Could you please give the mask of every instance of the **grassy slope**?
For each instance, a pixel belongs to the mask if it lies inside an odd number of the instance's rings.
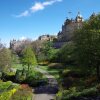
[[[52,75],[57,79],[59,79],[60,78],[59,73],[59,72],[63,70],[61,69],[55,69],[51,68],[51,69],[47,66],[42,66],[38,67],[46,71],[50,74]]]

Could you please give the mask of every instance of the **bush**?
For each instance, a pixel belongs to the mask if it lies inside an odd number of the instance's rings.
[[[78,98],[83,97],[89,97],[96,96],[100,93],[98,93],[98,89],[96,87],[88,88],[90,89],[85,89],[82,91],[75,90],[77,89],[74,87],[70,88],[69,90],[65,90],[61,93],[59,94],[61,94],[60,97],[58,92],[57,96],[62,99],[59,100],[78,100]],[[62,96],[62,97],[61,98],[61,96]]]
[[[43,78],[43,75],[39,72],[35,71],[32,71],[28,72],[25,82],[32,86],[37,86],[39,81]]]
[[[32,95],[33,97],[32,90],[27,84],[22,84],[16,93],[12,96],[10,100],[32,100]]]
[[[15,73],[13,72],[4,72],[6,73],[2,73],[2,75],[1,79],[4,81],[6,81],[10,80],[14,82],[15,80]]]
[[[5,91],[3,90],[7,90],[7,88],[9,88],[12,84],[12,82],[10,81],[6,82],[0,82],[0,92]]]
[[[69,77],[80,78],[85,77],[85,74],[78,69],[73,70],[71,69],[65,69],[62,73],[62,77]]]
[[[15,78],[16,76],[16,81],[21,83],[22,82],[26,79],[26,76],[27,72],[23,70],[17,70],[16,73]]]
[[[0,100],[11,100],[11,96],[16,92],[16,89],[11,89],[13,90],[10,90],[6,92],[1,93],[0,96]]]
[[[16,75],[16,81],[20,83],[25,83],[30,85],[31,86],[37,86],[39,81],[42,79],[43,80],[44,79],[42,74],[41,73],[34,70],[29,70],[31,71],[26,70],[22,71],[24,70],[17,70]]]
[[[0,82],[0,100],[11,100],[12,95],[16,92],[19,86],[18,84],[12,84],[12,82],[10,81],[6,82]]]

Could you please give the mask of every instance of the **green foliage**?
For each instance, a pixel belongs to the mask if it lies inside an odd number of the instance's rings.
[[[22,86],[15,92],[17,93],[14,93],[14,94],[11,98],[10,100],[32,100],[33,94],[32,93],[32,89],[28,87]]]
[[[25,82],[32,86],[38,86],[40,81],[43,80],[45,81],[45,79],[41,73],[34,70],[35,71],[29,71],[27,76]]]
[[[69,64],[75,64],[75,46],[74,42],[67,42],[66,44],[55,53],[54,59],[55,61],[66,64],[66,63]],[[55,59],[56,59],[57,60],[55,60]]]
[[[22,86],[22,88],[20,85],[20,88],[18,84],[11,83],[13,82],[7,81],[9,82],[0,82],[0,100],[31,100],[33,95],[32,94],[32,89],[31,88]]]
[[[11,51],[12,63],[13,64],[18,64],[19,63],[19,59],[18,55],[12,52]]]
[[[59,69],[63,68],[63,65],[60,63],[50,63],[48,66],[49,70],[50,68],[53,69]]]
[[[15,77],[16,77],[16,81],[20,83],[24,83],[23,82],[32,86],[37,86],[39,81],[44,80],[46,79],[42,77],[44,76],[41,74],[41,73],[34,70],[28,70],[30,71],[26,70],[17,70]]]
[[[12,82],[10,81],[6,82],[0,82],[0,91],[8,90],[6,89],[9,88],[12,84]]]
[[[87,77],[93,74],[97,74],[98,75],[98,79],[100,79],[100,45],[100,14],[96,16],[95,16],[83,23],[83,27],[75,32],[74,38],[73,42],[69,42],[71,43],[65,45],[65,46],[61,48],[58,54],[58,58],[60,62],[72,64],[74,63],[70,63],[74,61],[80,68],[80,70],[77,70],[78,67],[74,67],[73,69],[68,70],[68,68],[63,72],[62,73],[62,79],[61,81],[63,86],[63,82],[67,87],[69,85],[69,90],[61,91],[60,92],[62,93],[59,93],[60,97],[62,97],[61,100],[74,100],[74,99],[78,100],[78,97],[95,96],[99,95],[98,94],[98,91],[96,87],[88,88],[90,87],[97,83],[97,81],[93,79],[94,80],[89,80],[88,83],[92,82],[92,83],[86,90],[86,87],[84,87],[85,82],[86,78]],[[94,72],[96,67],[97,69],[97,73],[94,73],[93,70]],[[76,88],[77,89],[72,89],[73,87],[74,85]],[[68,84],[69,82],[70,84]]]
[[[30,66],[38,64],[37,63],[35,55],[30,46],[29,46],[25,48],[22,53],[22,57],[21,62],[23,65],[27,65],[28,67],[28,71],[30,67]]]
[[[44,46],[42,48],[41,56],[39,56],[41,59],[41,61],[51,61],[54,57],[57,51],[57,50],[53,48],[53,43],[50,41],[46,41],[44,44]]]
[[[27,76],[28,71],[25,71],[24,69],[22,70],[17,70],[16,73],[15,77],[17,82],[21,82],[25,81],[25,80]]]
[[[68,90],[64,90],[63,92],[60,91],[57,95],[60,99],[61,100],[71,100],[78,99],[80,97],[88,97],[91,96],[89,97],[94,96],[96,95],[97,96],[98,91],[96,87],[88,88],[90,89],[85,89],[81,91],[79,91],[75,88],[77,87],[73,87]]]
[[[10,81],[6,82],[0,82],[0,100],[11,100],[12,95],[16,92],[19,87],[19,85],[18,84],[14,84]]]
[[[2,92],[4,93],[0,94],[0,100],[10,100],[11,96],[11,94],[7,92]]]
[[[76,52],[76,55],[78,63],[82,66],[89,66],[87,67],[94,66],[92,67],[97,66],[98,66],[98,64],[100,61],[100,27],[99,29],[100,25],[99,23],[100,23],[99,17],[100,19],[100,15],[97,16],[89,20],[83,24],[83,28],[77,31],[75,35]]]
[[[8,70],[9,67],[11,67],[11,53],[9,49],[3,48],[1,49],[0,50],[0,71],[3,71]]]

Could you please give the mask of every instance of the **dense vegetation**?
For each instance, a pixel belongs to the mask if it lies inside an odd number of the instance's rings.
[[[65,54],[64,56],[62,55],[60,59],[60,61],[66,65],[67,64],[68,64],[62,73],[61,76],[62,81],[61,79],[62,86],[60,91],[58,94],[58,98],[59,96],[61,100],[85,100],[85,98],[92,100],[96,100],[99,95],[100,95],[99,92],[100,69],[100,33],[100,15],[99,15],[91,17],[89,20],[88,20],[83,23],[83,27],[80,29],[76,30],[74,37],[72,42],[67,44],[62,48],[61,49],[59,55],[64,54]],[[67,67],[68,65],[71,67]]]
[[[34,69],[37,65],[37,61],[34,53],[31,47],[29,46],[25,46],[25,49],[24,47],[22,51],[21,49],[20,55],[17,55],[17,53],[7,48],[1,43],[0,48],[0,100],[31,100],[33,97],[32,88],[29,87],[34,86],[39,86],[41,81],[42,80],[46,80],[44,76],[39,72]]]

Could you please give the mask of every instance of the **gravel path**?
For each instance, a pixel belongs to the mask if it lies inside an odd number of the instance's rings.
[[[54,76],[51,75],[47,72],[39,68],[35,68],[35,69],[45,75],[45,76],[48,80],[48,85],[44,86],[41,86],[34,89],[35,96],[33,100],[54,100],[55,96],[56,92],[57,94],[58,89],[58,85],[57,81]]]
[[[54,95],[48,94],[38,94],[36,95],[34,100],[54,100]]]

